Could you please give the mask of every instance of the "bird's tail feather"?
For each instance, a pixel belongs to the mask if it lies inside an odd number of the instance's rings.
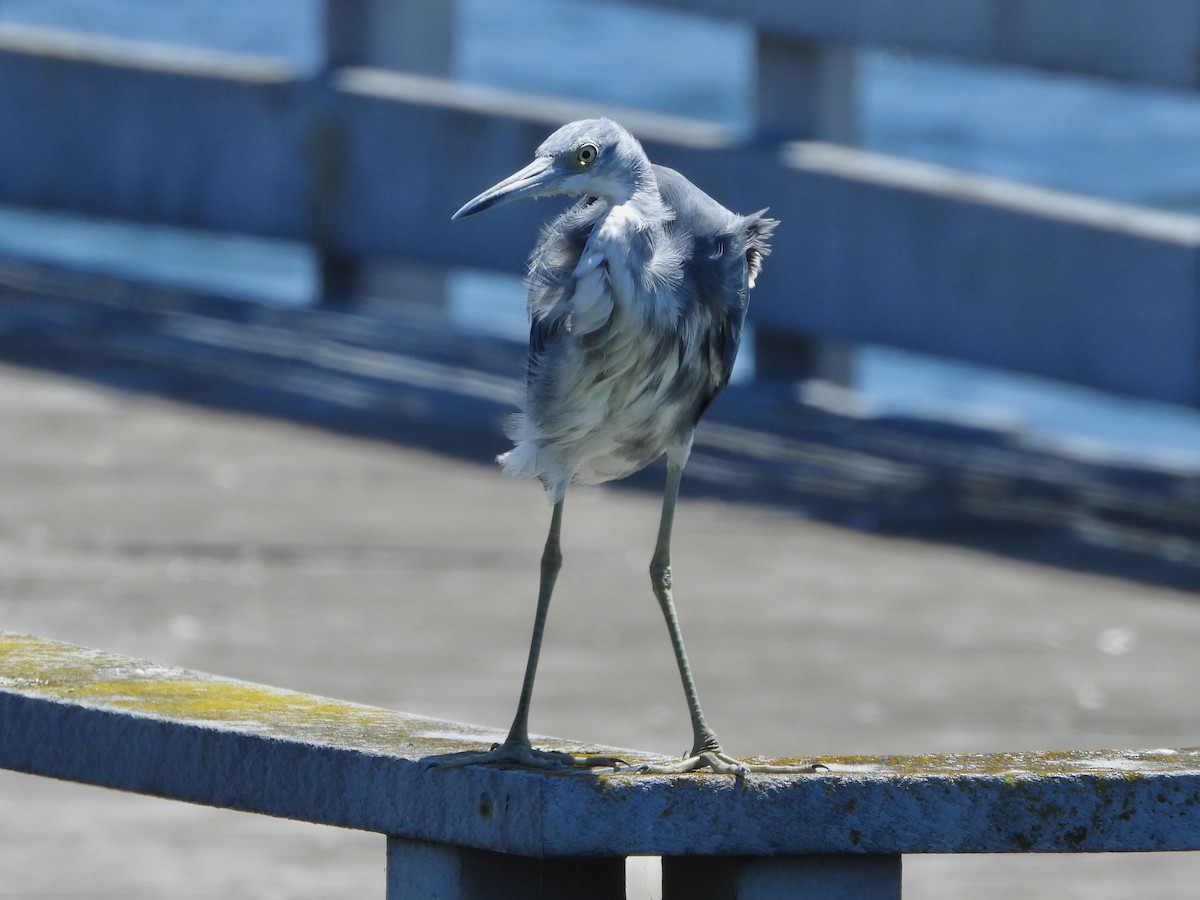
[[[764,215],[769,211],[769,207],[760,210],[746,218],[746,256],[748,267],[748,285],[752,288],[763,266],[763,261],[771,252],[770,240],[776,228],[780,223],[779,219],[768,218]]]

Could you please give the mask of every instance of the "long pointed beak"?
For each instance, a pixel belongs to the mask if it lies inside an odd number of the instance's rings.
[[[554,161],[551,156],[536,157],[533,162],[480,194],[465,204],[452,216],[453,220],[461,219],[503,203],[530,195],[537,196],[544,192],[555,178]]]

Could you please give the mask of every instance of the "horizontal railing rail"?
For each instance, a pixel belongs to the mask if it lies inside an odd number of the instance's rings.
[[[1200,89],[1200,7],[1191,0],[1107,0],[1101,6],[1087,0],[950,0],[908,0],[902,3],[861,0],[833,3],[752,0],[734,5],[715,0],[644,0],[647,4],[747,22],[763,33],[805,41],[902,48],[914,52],[946,55],[999,64],[1012,64],[1189,89]]]
[[[635,768],[660,756],[546,739],[541,743],[575,752],[616,753],[631,763],[631,771],[559,774],[484,768],[437,768],[438,757],[490,744],[503,733],[232,680],[10,632],[0,632],[0,767],[189,802],[387,834],[389,897],[623,897],[624,859],[638,854],[664,857],[664,900],[698,896],[694,885],[706,884],[706,897],[795,897],[803,887],[823,897],[898,898],[903,853],[1162,851],[1200,849],[1200,749],[826,758],[801,775],[683,776],[640,775]]]

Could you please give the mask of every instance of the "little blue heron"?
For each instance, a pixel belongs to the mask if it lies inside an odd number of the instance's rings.
[[[769,239],[778,222],[759,212],[744,217],[728,211],[674,170],[651,163],[638,140],[615,122],[602,118],[572,122],[555,131],[537,150],[533,162],[466,203],[452,218],[462,218],[518,198],[568,194],[582,198],[545,227],[528,264],[528,309],[531,321],[525,402],[509,433],[516,446],[498,459],[509,475],[539,478],[554,504],[543,556],[534,631],[516,715],[506,740],[487,752],[465,754],[452,764],[511,764],[541,768],[616,765],[620,761],[532,749],[528,733],[529,708],[549,602],[561,564],[560,535],[564,498],[569,483],[595,484],[627,476],[666,453],[667,473],[660,525],[650,567],[653,590],[665,617],[692,720],[694,744],[686,758],[651,771],[677,773],[703,767],[740,776],[752,768],[727,755],[704,719],[672,600],[670,542],[680,481],[698,420],[729,380],[745,318],[749,292],[770,250]]]

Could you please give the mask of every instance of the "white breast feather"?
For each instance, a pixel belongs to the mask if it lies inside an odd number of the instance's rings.
[[[643,370],[664,327],[673,327],[677,319],[673,288],[683,254],[682,245],[662,240],[640,280],[630,268],[637,256],[629,244],[638,238],[638,214],[618,205],[597,224],[573,273],[574,284],[564,322],[565,337],[556,347],[553,370],[536,389],[548,392],[536,409],[527,408],[510,433],[517,446],[499,458],[507,473],[519,477],[538,476],[557,499],[573,477],[580,482],[597,482],[623,477],[648,462],[621,454],[623,443],[644,439],[660,453],[669,437],[671,417],[662,415],[666,394],[680,366],[674,354],[660,355],[652,372]],[[640,306],[631,300],[640,296]]]

